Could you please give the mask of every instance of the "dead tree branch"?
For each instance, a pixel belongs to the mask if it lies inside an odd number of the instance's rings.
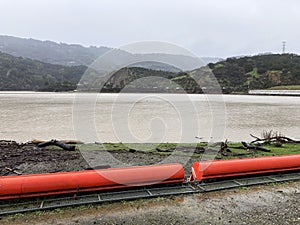
[[[52,140],[47,142],[43,142],[37,145],[39,147],[43,147],[50,146],[52,145],[57,146],[65,150],[72,151],[76,150],[75,149],[75,146],[68,145],[60,141],[54,139]]]

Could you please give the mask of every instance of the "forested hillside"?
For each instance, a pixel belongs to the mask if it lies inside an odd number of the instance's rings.
[[[235,58],[229,58],[220,62],[207,64],[211,70],[212,74],[216,77],[223,93],[248,93],[248,90],[259,89],[266,89],[276,87],[277,89],[281,86],[287,89],[292,84],[294,89],[296,85],[300,85],[300,56],[293,54],[270,54],[266,55],[260,55]],[[108,82],[111,87],[123,88],[125,86],[135,78],[139,78],[152,75],[168,78],[170,82],[164,81],[153,83],[152,87],[148,87],[150,91],[154,91],[153,87],[164,92],[175,92],[182,91],[182,89],[188,93],[202,93],[202,88],[204,87],[208,90],[212,88],[209,82],[209,77],[204,74],[208,73],[207,68],[204,67],[188,72],[167,73],[163,74],[149,70],[128,69],[123,76],[123,81],[121,81],[119,73],[117,82]],[[145,90],[146,83],[140,82],[138,88]],[[203,77],[193,76],[195,74],[202,74]],[[200,83],[202,87],[197,84]]]
[[[220,84],[227,93],[238,92],[246,92],[250,89],[267,89],[275,86],[292,85],[300,85],[300,56],[293,54],[271,54],[269,55],[260,55],[235,58],[229,58],[225,60],[214,64],[210,63],[209,65]]]
[[[180,71],[176,71],[176,68],[172,68],[173,71],[167,71],[163,68],[169,68],[160,63],[156,65],[152,63],[148,64],[149,68],[153,65],[162,70],[155,70],[137,67],[138,63],[129,68],[124,68],[106,77],[100,79],[96,72],[94,77],[88,78],[79,82],[87,67],[83,66],[66,66],[49,64],[39,61],[26,58],[12,56],[4,53],[0,53],[0,90],[22,90],[45,91],[65,91],[76,90],[78,82],[80,90],[89,91],[99,91],[100,86],[103,92],[117,92],[121,91],[134,92],[175,92],[202,93],[202,89],[197,83],[192,77],[198,71],[205,76],[209,67],[217,79],[224,94],[225,93],[246,93],[252,89],[264,89],[271,88],[275,86],[300,85],[300,56],[293,54],[281,54],[251,56],[236,58],[229,58],[223,61],[216,63],[210,63],[208,67],[204,67],[188,72]],[[203,77],[201,82],[206,81],[201,87],[210,88],[208,77]]]
[[[45,63],[39,61],[33,60],[26,58],[16,57],[0,52],[0,90],[3,91],[9,90],[10,91],[21,90],[44,91],[67,91],[76,89],[76,85],[87,67],[83,66],[78,66],[68,67],[64,66]]]

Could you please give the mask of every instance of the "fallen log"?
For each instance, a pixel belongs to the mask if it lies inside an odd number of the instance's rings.
[[[62,140],[60,141],[66,144],[84,144],[84,142],[77,140]]]
[[[182,152],[191,153],[200,154],[205,152],[205,149],[203,147],[199,146],[177,146],[179,147],[174,147],[166,149],[163,149],[158,147],[157,146],[156,151],[161,152],[171,152],[178,151]]]
[[[67,144],[83,144],[85,143],[79,140],[60,140],[60,142]],[[34,139],[28,143],[38,144],[46,142],[47,141],[43,140]]]
[[[277,136],[265,138],[260,138],[255,136],[251,134],[249,135],[254,138],[256,139],[253,141],[251,141],[251,143],[260,142],[267,142],[265,141],[274,142],[279,142],[284,143],[299,144],[300,142],[300,140],[295,140],[288,137],[282,136]]]
[[[170,149],[162,149],[157,147],[156,150],[158,152],[173,152],[174,150],[174,148]]]
[[[250,145],[245,142],[241,142],[243,146],[245,149],[254,150],[258,150],[266,152],[270,152],[272,151],[268,149],[260,146],[254,145]]]
[[[221,142],[220,149],[219,153],[220,152],[223,156],[228,156],[228,152],[229,153],[231,154],[232,152],[229,148],[227,144],[228,142],[226,138],[225,142]]]
[[[50,146],[52,145],[57,146],[65,150],[72,151],[76,150],[75,149],[75,146],[69,145],[66,144],[60,141],[53,139],[51,141],[43,142],[38,144],[37,146],[40,147],[45,147]]]

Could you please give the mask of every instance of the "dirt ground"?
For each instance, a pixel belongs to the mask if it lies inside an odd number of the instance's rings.
[[[165,162],[166,163],[173,163],[178,162],[183,164],[185,168],[185,171],[188,175],[193,162],[194,162],[200,159],[196,157],[180,156],[169,156],[158,154],[147,153],[140,151],[131,152],[126,150],[120,150],[100,151],[96,148],[83,151],[69,151],[58,148],[49,147],[39,148],[35,143],[17,143],[13,141],[0,141],[0,176],[15,175],[19,173],[24,174],[45,173],[52,172],[71,171],[84,170],[88,168],[96,168],[94,167],[102,168],[108,165],[111,167],[124,167],[129,165],[133,166],[138,165],[148,165]]]
[[[80,225],[101,224],[132,224],[136,225],[145,224],[179,224],[177,225],[186,224],[204,225],[215,224],[232,224],[236,225],[247,224],[261,224],[268,225],[300,224],[300,182],[290,182],[287,183],[241,188],[217,192],[162,198],[158,198],[106,204],[55,210],[55,211],[38,212],[15,216],[3,217],[0,221],[3,224],[19,225],[26,224],[41,224],[45,225],[56,224]]]
[[[66,171],[81,170],[86,168],[88,166],[78,151],[66,151],[61,149],[55,150],[44,148],[38,148],[36,144],[30,143],[17,143],[13,141],[0,141],[0,176],[11,175],[17,175],[17,173],[27,174]],[[13,172],[9,171],[8,169],[15,171]]]
[[[72,225],[83,224],[161,224],[255,224],[276,224],[280,225],[287,224],[300,224],[300,181],[285,183],[234,189],[225,191],[164,198],[144,199],[133,201],[127,201],[90,206],[81,206],[73,208],[59,209],[53,211],[37,212],[7,216],[0,218],[0,224],[14,224],[18,225],[25,224],[68,224]],[[20,144],[13,142],[0,142],[0,172],[2,176],[9,175],[17,175],[15,172],[25,174],[64,171],[81,170],[90,167],[84,158],[97,159],[98,151],[91,151],[83,157],[81,153],[77,151],[68,151],[57,149],[38,148],[35,144],[30,143],[24,144]],[[140,152],[112,151],[113,156],[123,162],[133,165],[139,165],[152,164],[164,160],[165,156],[154,154],[147,154]],[[194,158],[188,160],[185,167],[187,171],[194,159]],[[103,161],[107,160],[101,156]],[[7,168],[14,170],[10,172]],[[170,160],[177,160],[173,158]]]

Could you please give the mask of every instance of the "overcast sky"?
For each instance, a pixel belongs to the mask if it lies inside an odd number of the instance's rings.
[[[300,0],[146,0],[38,0],[0,0],[0,34],[69,43],[77,43],[87,46],[94,45],[99,46],[118,47],[133,42],[151,40],[169,42],[187,48],[199,56],[212,56],[223,57],[243,55],[249,55],[268,52],[278,53],[282,52],[282,41],[286,41],[286,51],[300,54]]]

